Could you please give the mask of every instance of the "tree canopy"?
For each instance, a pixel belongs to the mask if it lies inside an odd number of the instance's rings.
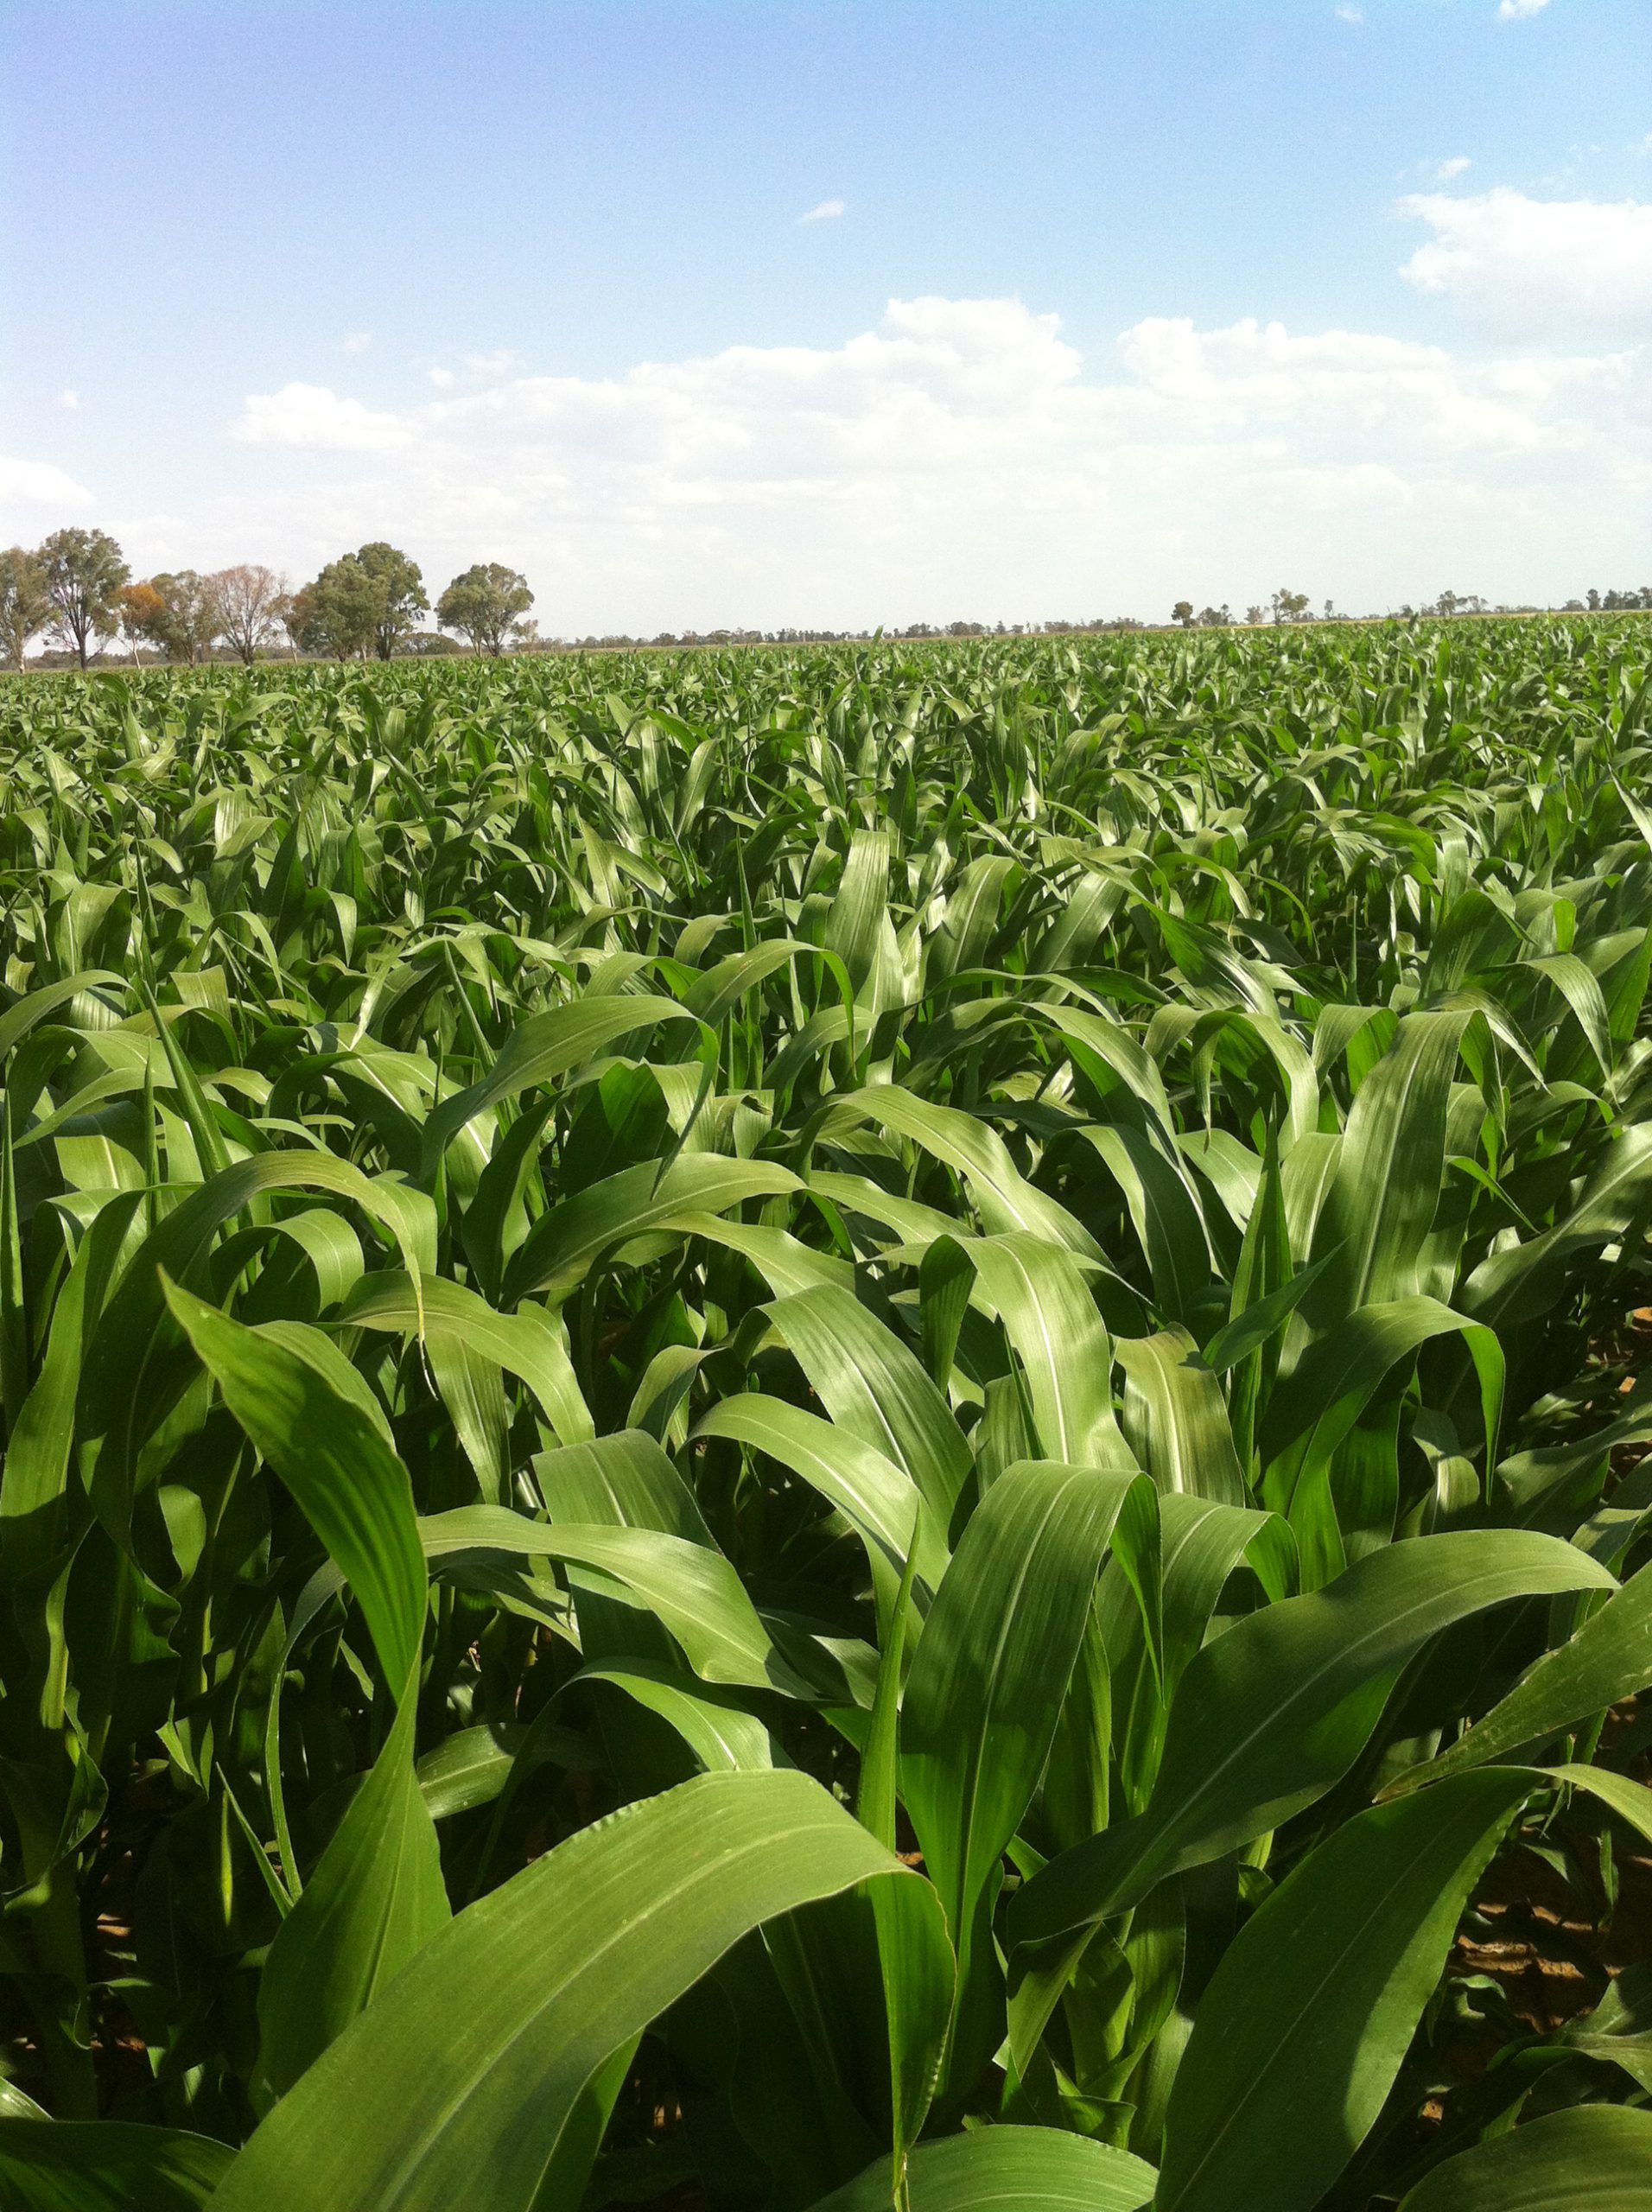
[[[53,607],[38,557],[16,545],[0,553],[0,658],[21,671],[28,642],[51,620]]]
[[[293,600],[288,625],[301,652],[340,658],[372,653],[387,661],[413,630],[417,615],[429,607],[419,568],[409,556],[380,540],[327,564]]]
[[[345,659],[357,654],[365,655],[373,644],[379,594],[378,585],[354,555],[346,555],[329,564],[294,598],[289,625],[298,648],[305,653]]]
[[[120,619],[119,592],[130,581],[130,570],[118,543],[102,531],[66,528],[48,536],[35,556],[53,611],[50,623],[86,667],[92,639],[98,632],[113,632]]]
[[[535,600],[524,575],[500,563],[478,563],[454,578],[438,600],[435,611],[441,626],[466,638],[478,652],[499,655]]]
[[[274,641],[283,625],[289,598],[283,578],[262,564],[238,564],[216,573],[206,581],[217,611],[219,635],[243,662],[251,666],[259,649]]]
[[[374,648],[379,658],[387,661],[415,626],[416,615],[429,609],[420,569],[408,556],[382,540],[362,545],[354,559],[372,582],[377,595],[372,626]]]

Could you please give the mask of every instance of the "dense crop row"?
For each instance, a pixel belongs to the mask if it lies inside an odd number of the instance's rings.
[[[1652,823],[1645,647],[1631,627],[1484,626],[1471,630],[633,659],[15,683],[1,693],[0,1643],[0,2202],[31,2206],[537,2212],[655,2200],[718,2208],[1069,2206],[1210,2212],[1643,2204],[1652,2165],[1652,1802],[1636,1692],[1652,1678],[1651,1397],[1636,1366],[1652,1188]]]

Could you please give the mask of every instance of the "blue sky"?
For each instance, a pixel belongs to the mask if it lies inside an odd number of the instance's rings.
[[[1358,608],[1458,589],[1541,601],[1652,574],[1652,0],[1249,0],[1249,4],[739,4],[723,0],[298,4],[0,3],[0,541],[94,519],[120,534],[137,569],[263,558],[299,577],[344,546],[385,533],[407,544],[437,583],[473,558],[511,559],[536,582],[545,630],[1162,613],[1166,594],[1242,605],[1286,581]]]

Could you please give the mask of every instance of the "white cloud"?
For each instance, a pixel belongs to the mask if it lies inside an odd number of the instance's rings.
[[[1346,23],[1357,26],[1363,23],[1364,16],[1363,9],[1357,5],[1347,4],[1345,0],[1344,4],[1338,5],[1335,10],[1337,18]]]
[[[1499,21],[1509,22],[1529,19],[1540,14],[1548,3],[1548,0],[1499,0],[1497,13]]]
[[[0,456],[0,531],[7,528],[3,518],[11,508],[84,510],[90,504],[92,494],[55,465],[25,459]]]
[[[364,354],[369,350],[372,343],[372,335],[370,332],[364,331],[347,334],[342,342],[342,349],[346,355],[358,356]]]
[[[1472,165],[1471,158],[1465,156],[1458,156],[1442,161],[1436,165],[1434,171],[1436,181],[1442,184],[1450,182],[1465,173]]]
[[[842,217],[846,212],[846,202],[840,199],[829,199],[821,201],[797,219],[799,224],[808,224],[835,219]]]
[[[465,368],[473,376],[481,378],[497,378],[507,375],[522,365],[522,357],[517,350],[507,346],[487,351],[469,353],[463,357]]]
[[[454,373],[451,369],[444,366],[433,366],[428,372],[428,378],[431,385],[438,389],[452,388],[456,380]]]
[[[1478,195],[1416,194],[1399,202],[1401,215],[1426,224],[1435,235],[1405,263],[1400,274],[1420,292],[1451,297],[1487,327],[1508,336],[1574,341],[1584,333],[1612,340],[1652,334],[1652,203],[1535,200],[1511,188],[1500,188]]]
[[[410,433],[396,416],[371,410],[356,399],[339,396],[327,387],[292,381],[273,394],[248,396],[243,414],[231,428],[231,435],[238,443],[315,451],[369,453],[390,450],[407,443]]]
[[[1520,350],[1481,359],[1374,332],[1297,332],[1251,318],[1214,331],[1174,317],[1140,321],[1120,337],[1114,362],[1086,363],[1055,317],[1010,299],[893,301],[878,326],[832,347],[734,346],[708,357],[642,364],[613,378],[521,375],[476,391],[451,390],[393,416],[307,386],[257,403],[259,442],[360,453],[276,493],[247,487],[168,531],[164,558],[210,565],[248,552],[301,575],[368,535],[408,544],[436,584],[476,559],[505,559],[529,574],[547,631],[947,620],[969,612],[1007,620],[1165,609],[1181,594],[1243,604],[1287,575],[1356,608],[1433,594],[1444,580],[1503,599],[1570,590],[1642,563],[1652,468],[1649,351]],[[137,560],[159,561],[136,526],[125,540]]]
[[[70,411],[77,410],[80,404],[79,393],[74,388],[65,387],[58,394],[57,404],[60,408]]]

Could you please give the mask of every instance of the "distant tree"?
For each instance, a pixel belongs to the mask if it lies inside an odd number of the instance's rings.
[[[441,626],[466,638],[477,652],[499,656],[522,627],[522,619],[534,602],[534,595],[522,575],[497,562],[476,565],[455,577],[439,598],[435,613]]]
[[[1260,626],[1265,622],[1267,616],[1267,609],[1260,605],[1252,605],[1247,608],[1245,621],[1251,626]]]
[[[188,569],[177,572],[160,572],[150,578],[123,588],[118,595],[121,626],[136,648],[140,639],[168,659],[193,663],[207,657],[223,626],[212,580]]]
[[[301,652],[344,660],[374,650],[384,597],[379,586],[354,555],[346,555],[325,567],[318,576],[295,596],[287,626]]]
[[[49,623],[54,608],[37,557],[19,546],[0,552],[0,657],[21,672],[29,641]]]
[[[265,566],[242,564],[217,572],[206,580],[206,586],[218,610],[219,635],[245,664],[251,665],[259,650],[273,643],[282,627],[283,606],[288,595],[285,581]]]
[[[1194,609],[1191,602],[1185,599],[1177,601],[1172,609],[1172,620],[1185,627],[1191,627],[1195,619]]]
[[[1589,611],[1599,611],[1601,602],[1599,590],[1592,588],[1586,594],[1586,602]]]
[[[372,580],[378,597],[372,624],[373,643],[378,658],[386,661],[415,626],[416,615],[429,609],[420,569],[409,556],[381,540],[361,546],[354,557],[364,573]]]
[[[115,632],[119,622],[119,594],[131,573],[118,543],[104,531],[73,528],[57,531],[43,543],[35,556],[53,610],[50,625],[86,667],[93,636]]]
[[[222,629],[221,615],[211,579],[187,569],[175,572],[161,572],[149,580],[151,587],[167,605],[168,620],[163,648],[170,658],[192,664],[208,658]]]
[[[289,594],[283,605],[282,618],[295,657],[309,650],[305,641],[307,632],[314,618],[314,604],[309,586]]]
[[[170,611],[165,600],[150,582],[141,582],[124,587],[118,595],[121,628],[130,642],[135,661],[140,642],[147,644],[164,657],[169,653]]]
[[[1309,604],[1308,595],[1282,588],[1273,594],[1271,603],[1274,621],[1278,624],[1300,620],[1306,613]]]

